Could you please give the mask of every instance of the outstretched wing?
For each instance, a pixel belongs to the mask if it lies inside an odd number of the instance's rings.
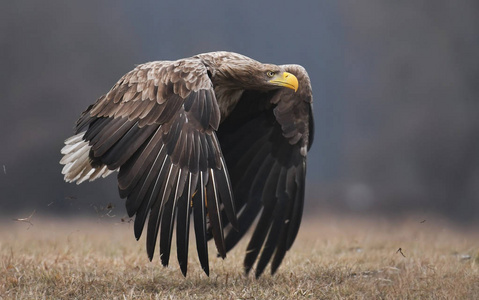
[[[147,237],[146,241],[148,256],[152,260],[158,233],[161,260],[164,265],[168,265],[174,224],[176,219],[177,243],[177,255],[182,272],[186,276],[190,214],[194,214],[194,224],[198,254],[202,268],[208,275],[207,223],[210,227],[219,253],[224,258],[226,251],[223,234],[223,223],[221,211],[225,212],[229,222],[236,224],[236,217],[228,173],[215,132],[220,123],[220,113],[212,85],[204,65],[197,59],[185,59],[172,62],[153,62],[140,65],[122,77],[112,89],[84,112],[77,123],[77,132],[88,145],[89,163],[97,170],[102,170],[106,167],[110,170],[119,169],[118,180],[120,196],[126,199],[127,212],[131,216],[135,215],[134,231],[137,239],[141,236],[148,215]]]
[[[245,91],[234,110],[219,127],[218,136],[230,174],[235,198],[235,204],[238,211],[238,230],[230,230],[226,237],[226,250],[230,250],[241,238],[259,215],[259,219],[247,248],[244,265],[248,273],[257,260],[256,277],[260,276],[272,257],[272,274],[277,270],[286,252],[292,245],[299,229],[303,208],[306,167],[306,156],[313,139],[312,94],[309,78],[304,68],[296,65],[289,65],[284,67],[298,78],[299,88],[296,93],[290,89],[282,89],[269,92]]]

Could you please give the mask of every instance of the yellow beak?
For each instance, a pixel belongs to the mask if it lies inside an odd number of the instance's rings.
[[[283,74],[278,74],[272,78],[269,82],[279,86],[286,87],[292,89],[296,92],[299,86],[297,78],[293,74],[286,72],[281,73]]]

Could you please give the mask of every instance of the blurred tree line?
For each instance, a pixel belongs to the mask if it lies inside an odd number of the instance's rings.
[[[156,59],[174,59],[212,50],[227,50],[239,52],[265,62],[280,63],[299,63],[305,66],[311,76],[315,100],[316,138],[309,157],[307,205],[312,208],[359,212],[439,212],[458,220],[478,221],[479,204],[479,2],[472,0],[451,1],[441,0],[414,1],[342,0],[313,1],[292,7],[280,1],[250,4],[217,2],[193,3],[188,7],[180,3],[161,4],[151,0],[140,4],[127,1],[103,2],[66,2],[49,0],[40,2],[31,1],[4,2],[0,16],[0,88],[2,92],[2,107],[0,114],[0,208],[2,214],[36,209],[45,213],[88,211],[88,206],[113,202],[121,206],[112,175],[107,181],[84,184],[80,187],[63,182],[59,162],[63,140],[71,135],[74,122],[81,112],[136,64]]]

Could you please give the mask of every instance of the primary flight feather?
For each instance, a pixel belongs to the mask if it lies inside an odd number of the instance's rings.
[[[244,263],[245,271],[249,272],[256,262],[256,277],[260,276],[270,261],[273,275],[292,245],[299,229],[303,208],[307,154],[313,139],[312,92],[309,78],[304,68],[298,65],[282,65],[264,64],[237,53],[221,51],[201,54],[176,61],[158,61],[142,64],[123,76],[109,91],[83,112],[77,122],[75,135],[66,140],[62,150],[65,180],[71,182],[91,181],[118,171],[118,185],[121,198],[126,198],[126,207],[129,217],[135,216],[134,231],[136,238],[140,238],[146,223],[146,243],[148,255],[151,261],[158,239],[160,256],[163,265],[168,266],[174,227],[176,227],[177,256],[182,273],[186,276],[187,268],[190,219],[192,214],[199,261],[205,273],[209,274],[207,240],[213,238],[219,255],[224,258],[229,250],[234,247],[256,220],[258,220],[247,248]]]

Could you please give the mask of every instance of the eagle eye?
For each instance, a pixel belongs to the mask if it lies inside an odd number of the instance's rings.
[[[275,72],[271,71],[268,71],[266,74],[267,76],[271,78],[272,77],[275,75]]]

